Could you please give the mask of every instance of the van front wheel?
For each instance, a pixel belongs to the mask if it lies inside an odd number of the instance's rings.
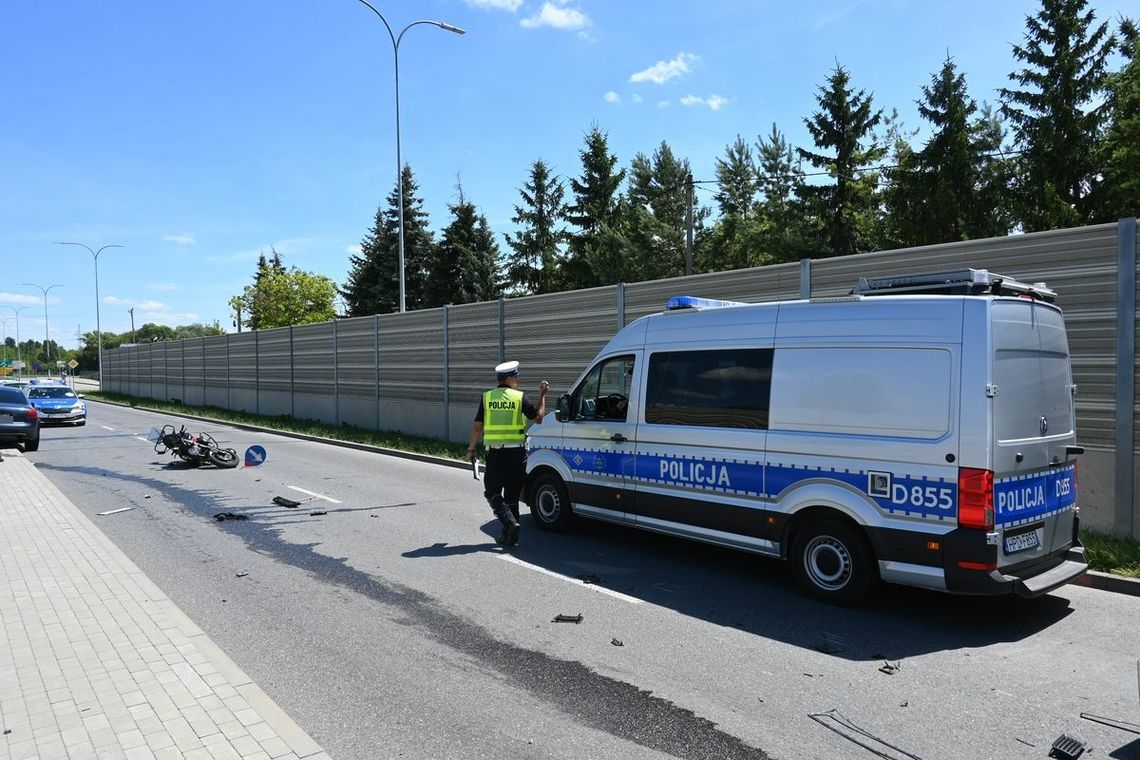
[[[873,552],[864,536],[855,529],[840,522],[822,521],[807,525],[797,533],[794,539],[790,558],[794,577],[803,591],[819,600],[834,604],[845,605],[852,604],[866,597],[878,582],[877,564]]]
[[[562,532],[568,529],[573,517],[566,488],[560,477],[555,474],[547,472],[538,476],[532,484],[529,503],[534,521],[539,528],[553,532]]]

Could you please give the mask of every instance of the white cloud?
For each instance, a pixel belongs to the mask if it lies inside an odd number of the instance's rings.
[[[345,252],[354,255],[361,255],[363,251],[362,252],[362,247],[359,243],[355,245],[351,245],[346,247]]]
[[[630,82],[638,83],[648,81],[659,85],[689,72],[691,64],[695,63],[699,58],[696,54],[681,52],[673,59],[669,61],[660,61],[644,70],[631,74],[629,78]]]
[[[43,301],[42,295],[29,295],[5,292],[0,292],[0,302],[13,303],[27,305],[42,305]],[[49,302],[52,300],[49,296]]]
[[[546,26],[563,30],[580,30],[592,24],[590,20],[580,9],[570,7],[562,0],[556,0],[552,1],[544,2],[539,12],[534,15],[520,20],[520,25],[526,28],[535,28]]]
[[[522,0],[465,0],[469,6],[484,9],[504,10],[512,13],[516,12],[522,3]]]
[[[197,242],[193,235],[186,234],[171,234],[167,235],[162,235],[162,241],[171,242],[181,246],[188,246],[193,245]]]
[[[200,322],[201,318],[199,314],[191,312],[180,313],[165,311],[143,311],[139,314],[136,314],[136,322],[146,323],[151,322],[158,324],[164,324],[168,326],[178,326]]]
[[[656,103],[657,108],[662,109],[667,108],[671,105],[669,100],[661,100]]]
[[[634,93],[631,98],[633,103],[639,103],[643,102],[643,98],[640,94]]]
[[[611,90],[606,92],[603,96],[604,100],[609,103],[615,104],[619,104],[621,101],[621,96],[616,92]]]
[[[174,291],[179,289],[178,285],[171,283],[152,283],[147,286],[149,289],[159,291]]]
[[[129,308],[133,307],[142,311],[151,312],[164,312],[168,310],[169,306],[163,302],[151,299],[142,299],[122,298],[115,296],[108,296],[103,299],[105,304],[124,306]]]
[[[728,103],[727,99],[719,95],[713,94],[707,98],[691,95],[687,95],[678,100],[681,104],[688,107],[697,106],[705,106],[714,111],[719,110]]]

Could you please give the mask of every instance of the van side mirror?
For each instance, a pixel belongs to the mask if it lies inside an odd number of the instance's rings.
[[[558,399],[555,417],[557,421],[564,422],[570,419],[570,406],[571,402],[569,394],[564,394]]]

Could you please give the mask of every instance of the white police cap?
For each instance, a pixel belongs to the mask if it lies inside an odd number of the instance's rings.
[[[495,368],[496,375],[503,376],[518,375],[519,361],[510,361],[497,365]]]

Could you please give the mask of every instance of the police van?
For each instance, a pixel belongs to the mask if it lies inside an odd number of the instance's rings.
[[[612,338],[544,422],[529,429],[526,499],[539,528],[565,531],[577,517],[591,518],[790,560],[796,582],[813,597],[840,604],[856,602],[882,581],[957,593],[1038,596],[1069,582],[1088,570],[1078,536],[1077,477],[1074,396],[1065,326],[1053,290],[980,269],[860,280],[849,296],[754,304],[676,297],[659,313],[639,318]]]

